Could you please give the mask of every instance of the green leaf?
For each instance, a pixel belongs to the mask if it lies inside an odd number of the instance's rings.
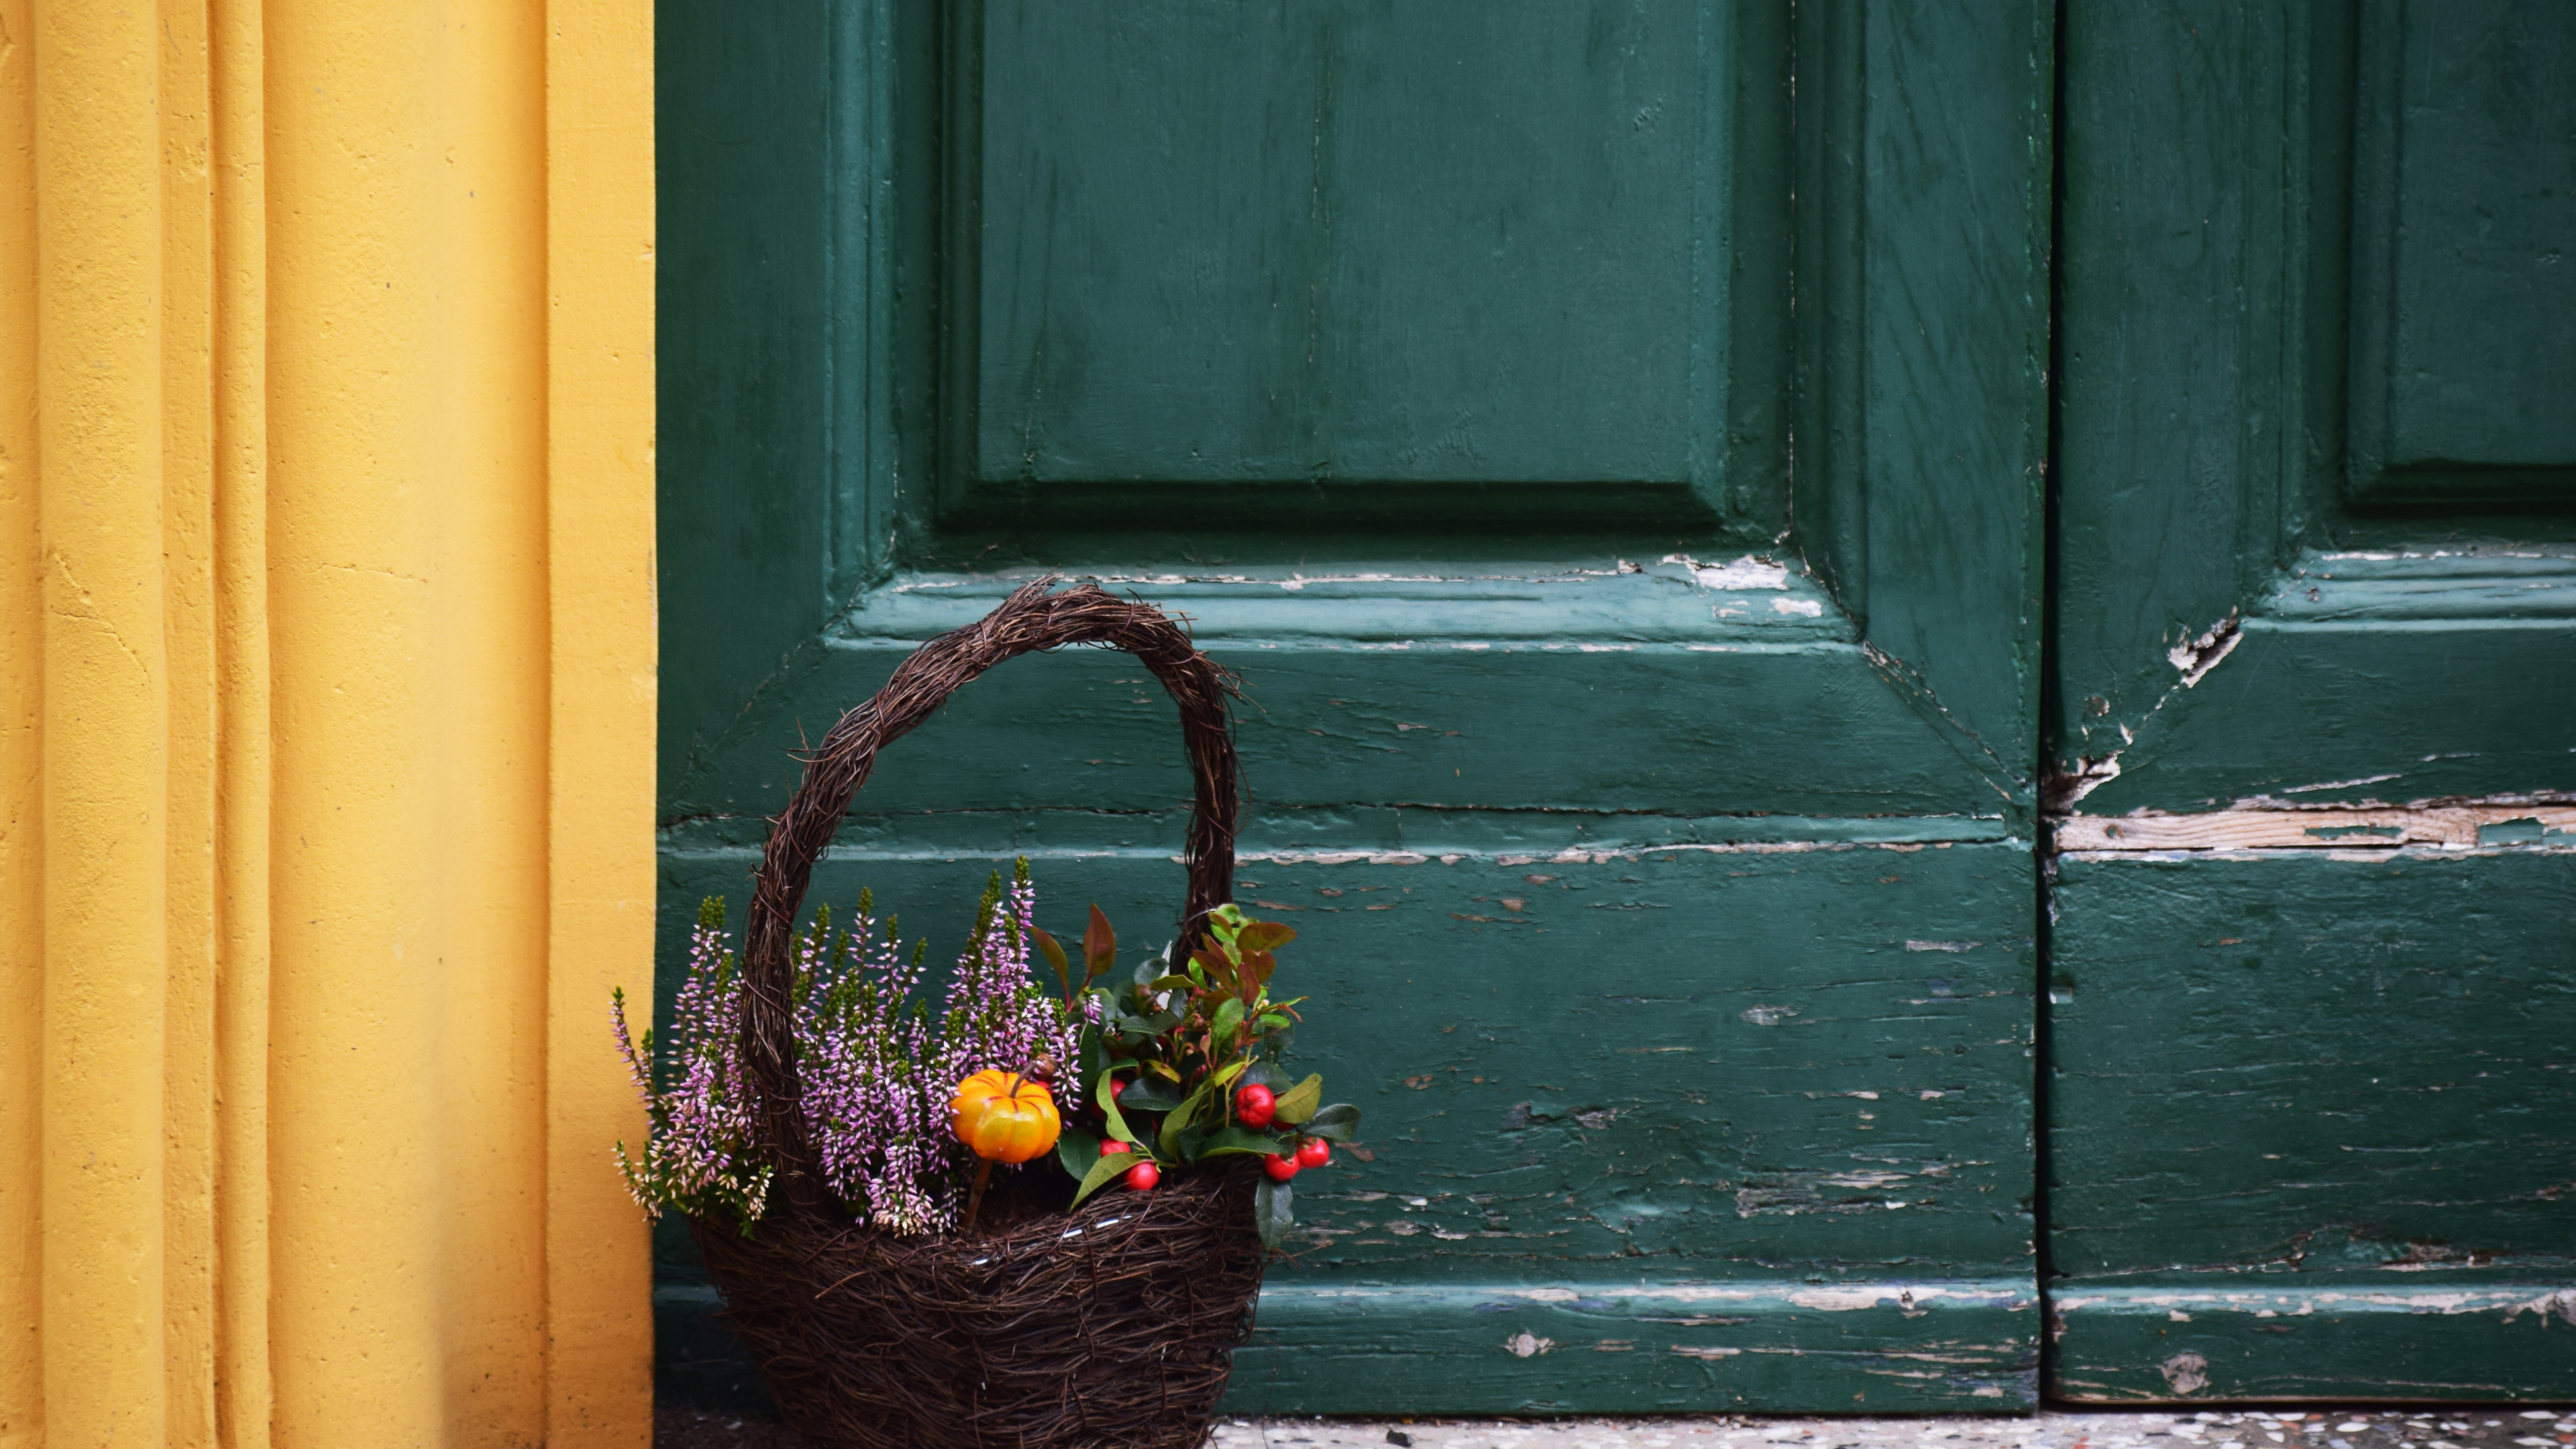
[[[1293,1224],[1293,1200],[1292,1183],[1265,1179],[1257,1186],[1254,1207],[1255,1226],[1265,1247],[1274,1250],[1278,1248],[1286,1232]]]
[[[1117,944],[1116,933],[1095,902],[1091,907],[1084,939],[1084,950],[1087,972],[1086,980],[1095,979],[1109,971],[1114,963]]]
[[[1360,1109],[1350,1104],[1333,1104],[1322,1107],[1300,1125],[1306,1135],[1324,1138],[1336,1142],[1346,1142],[1350,1140],[1360,1119]]]
[[[1105,1072],[1099,1079],[1099,1083],[1095,1090],[1098,1104],[1102,1107],[1110,1135],[1118,1140],[1136,1144],[1140,1143],[1128,1125],[1111,1091],[1111,1084],[1115,1079]]]
[[[1167,974],[1156,978],[1141,988],[1148,992],[1158,992],[1170,990],[1188,991],[1196,988],[1197,983],[1185,975],[1171,975]]]
[[[1084,1179],[1100,1156],[1099,1139],[1082,1127],[1067,1125],[1061,1133],[1056,1146],[1057,1161],[1077,1183]]]
[[[1249,1061],[1237,1061],[1216,1073],[1194,1090],[1178,1109],[1167,1116],[1158,1135],[1158,1142],[1165,1156],[1177,1156],[1181,1133],[1189,1127],[1212,1095],[1221,1095],[1230,1083],[1250,1066]],[[1220,1110],[1214,1119],[1222,1123],[1229,1115]]]
[[[1122,1109],[1129,1112],[1168,1112],[1180,1106],[1182,1100],[1175,1087],[1164,1082],[1141,1078],[1130,1083],[1119,1099]]]
[[[1259,1084],[1271,1090],[1275,1096],[1284,1096],[1292,1087],[1294,1079],[1274,1062],[1264,1060],[1252,1063],[1244,1074],[1244,1080],[1248,1083]]]
[[[1281,1014],[1270,1012],[1265,1012],[1256,1019],[1256,1026],[1264,1032],[1282,1030],[1292,1025],[1291,1018]]]
[[[1134,1153],[1101,1154],[1084,1176],[1071,1206],[1078,1206],[1091,1195],[1132,1168],[1137,1162],[1145,1159]]]
[[[1291,1150],[1287,1144],[1269,1134],[1248,1130],[1235,1125],[1210,1134],[1199,1146],[1195,1156],[1200,1159],[1226,1155],[1249,1155],[1264,1156]]]
[[[1292,1125],[1303,1123],[1316,1114],[1321,1094],[1321,1074],[1310,1075],[1292,1089],[1278,1096],[1275,1107],[1275,1119]]]
[[[1234,1033],[1242,1023],[1244,1012],[1242,1001],[1233,997],[1228,997],[1221,1002],[1214,1014],[1211,1025],[1211,1033],[1221,1048],[1231,1045]]]
[[[1159,1145],[1166,1155],[1177,1155],[1179,1135],[1188,1125],[1207,1097],[1213,1085],[1213,1081],[1203,1084],[1186,1098],[1179,1107],[1166,1115],[1158,1136]]]

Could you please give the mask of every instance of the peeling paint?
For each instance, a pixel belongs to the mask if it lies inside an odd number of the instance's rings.
[[[2054,848],[2064,853],[2109,854],[2144,852],[2306,849],[2398,849],[2409,846],[2464,850],[2519,846],[2576,846],[2576,803],[2534,803],[2529,796],[2413,807],[2361,808],[2275,805],[2191,813],[2140,811],[2117,817],[2074,815],[2054,823]]]
[[[2507,1324],[2523,1314],[2556,1315],[2576,1325],[2576,1288],[2544,1287],[2527,1283],[2474,1287],[2439,1286],[2420,1289],[2168,1289],[2148,1288],[2060,1292],[2050,1299],[2051,1312],[2062,1317],[2091,1314],[2142,1315],[2164,1318],[2179,1311],[2200,1318],[2235,1312],[2249,1317],[2374,1312],[2443,1316],[2495,1313]]]
[[[2060,774],[2052,779],[2050,808],[2052,813],[2065,811],[2097,789],[2120,775],[2119,751],[2114,751],[2100,758],[2087,757],[2077,760],[2075,769]]]
[[[2233,652],[2243,637],[2243,624],[2238,611],[2231,609],[2226,617],[2199,636],[2169,647],[2167,657],[2180,677],[2139,718],[2139,723],[2161,711],[2180,691],[2192,689]],[[2099,756],[2079,757],[2070,769],[2055,771],[2049,780],[2044,805],[2049,814],[2063,814],[2102,785],[2121,776],[2120,755],[2135,742],[2136,734],[2127,722],[2117,725],[2122,738],[2122,747]]]
[[[1656,1303],[1725,1304],[1753,1308],[1776,1302],[1815,1312],[1850,1312],[1886,1308],[1896,1312],[1945,1301],[1958,1306],[2019,1310],[2037,1304],[2026,1286],[2002,1281],[1955,1283],[1876,1282],[1818,1286],[1788,1286],[1773,1282],[1741,1284],[1660,1284],[1636,1290],[1636,1297]],[[1609,1303],[1610,1289],[1503,1285],[1473,1290],[1480,1296],[1496,1300],[1579,1305],[1589,1299]],[[1340,1298],[1402,1297],[1412,1290],[1401,1287],[1299,1289],[1303,1293]]]
[[[1753,555],[1746,555],[1724,565],[1704,565],[1684,554],[1665,555],[1661,562],[1680,565],[1688,570],[1697,586],[1705,589],[1725,591],[1763,590],[1784,590],[1789,588],[1787,567]]]
[[[2355,788],[2402,778],[2401,773],[2385,773],[2350,779],[2320,782],[2283,788],[2280,794],[2293,795]]]
[[[1764,855],[1821,852],[1837,853],[1868,849],[1910,854],[1927,848],[1924,842],[1818,840],[1681,842],[1596,849],[1573,845],[1547,855],[1509,854],[1490,856],[1460,852],[1434,856],[1417,852],[1298,851],[1239,851],[1238,863],[1260,862],[1290,865],[1343,865],[1363,863],[1374,865],[1420,865],[1436,859],[1445,865],[1474,860],[1509,867],[1539,863],[1566,865],[1629,863],[1688,854],[1713,855]],[[2002,843],[2020,845],[2019,838],[2006,836]],[[1945,848],[1950,842],[1930,842],[1931,848]],[[1180,855],[1164,856],[1175,863],[1183,861]]]
[[[2568,1325],[2576,1325],[2576,1288],[2557,1290],[2505,1308],[2504,1321],[2510,1323],[2526,1312],[2536,1314],[2544,1323],[2553,1314]]]
[[[2186,1395],[2196,1392],[2208,1384],[2207,1359],[2198,1353],[2186,1351],[2171,1356],[2160,1365],[2160,1372],[2175,1392]]]
[[[2168,659],[2180,674],[2179,688],[2192,688],[2233,651],[2242,638],[2242,627],[2237,611],[2232,608],[2226,617],[2197,638],[2176,645],[2168,651]]]

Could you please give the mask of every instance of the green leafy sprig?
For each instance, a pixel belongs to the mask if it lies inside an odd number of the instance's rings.
[[[1069,1120],[1058,1140],[1058,1161],[1078,1182],[1077,1205],[1142,1161],[1166,1168],[1226,1157],[1292,1155],[1302,1137],[1349,1142],[1361,1113],[1349,1104],[1323,1105],[1320,1073],[1293,1081],[1278,1063],[1293,1041],[1305,996],[1276,1001],[1268,994],[1278,949],[1296,938],[1292,927],[1251,918],[1229,903],[1210,913],[1203,942],[1175,967],[1170,945],[1109,987],[1095,984],[1114,973],[1116,935],[1096,905],[1092,909],[1078,986],[1072,961],[1053,938],[1035,932],[1039,950],[1057,972],[1070,1007],[1087,995],[1095,1004],[1079,1045],[1083,1097],[1101,1112],[1102,1133]],[[1265,1245],[1276,1249],[1293,1223],[1292,1184],[1265,1177],[1256,1190],[1255,1224]],[[1253,1129],[1238,1121],[1232,1094],[1255,1082],[1275,1094],[1271,1126]],[[1103,1136],[1128,1145],[1126,1152],[1102,1152]]]

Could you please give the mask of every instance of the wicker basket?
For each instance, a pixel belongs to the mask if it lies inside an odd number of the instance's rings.
[[[812,870],[884,745],[910,731],[984,670],[1023,653],[1077,644],[1109,645],[1136,655],[1177,701],[1194,785],[1182,934],[1194,937],[1205,914],[1230,898],[1239,785],[1227,711],[1230,681],[1158,610],[1084,584],[1053,593],[1044,579],[1019,589],[980,622],[923,644],[873,698],[842,717],[808,761],[800,786],[773,825],[758,872],[745,949],[744,1043],[777,1184],[771,1207],[747,1237],[730,1221],[695,1219],[692,1229],[736,1331],[755,1354],[786,1421],[817,1445],[869,1449],[938,1445],[1023,1449],[1115,1445],[1193,1449],[1202,1442],[1250,1317],[1265,1257],[1251,1224],[1252,1173],[1241,1167],[1180,1170],[1150,1194],[1111,1189],[1072,1211],[998,1213],[995,1227],[970,1237],[903,1238],[852,1221],[824,1190],[803,1125],[788,1005],[792,927]]]

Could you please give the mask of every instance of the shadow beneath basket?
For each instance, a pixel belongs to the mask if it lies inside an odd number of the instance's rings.
[[[656,1409],[652,1449],[806,1449],[807,1441],[769,1415],[719,1412],[684,1406],[663,1406]]]
[[[657,1403],[735,1417],[747,1414],[775,1420],[777,1410],[751,1353],[720,1316],[724,1306],[715,1288],[702,1282],[666,1284],[654,1290]]]

